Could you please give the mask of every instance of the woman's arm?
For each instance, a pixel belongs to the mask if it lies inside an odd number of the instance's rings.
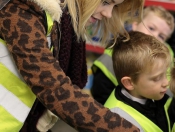
[[[47,44],[46,33],[44,25],[44,21],[42,17],[36,12],[32,12],[33,10],[28,8],[28,6],[22,3],[16,4],[11,2],[6,5],[0,12],[0,33],[7,44],[8,48],[12,55],[18,69],[20,73],[26,82],[30,87],[39,100],[50,110],[57,115],[63,120],[73,127],[82,132],[110,132],[114,131],[129,132],[133,131],[137,132],[139,130],[129,122],[125,120],[118,115],[113,113],[108,109],[98,103],[92,98],[88,95],[81,92],[80,88],[72,84],[70,79],[65,74],[60,67],[58,62],[53,56],[49,49]]]

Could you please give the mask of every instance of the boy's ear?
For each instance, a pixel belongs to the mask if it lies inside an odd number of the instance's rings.
[[[129,90],[133,90],[134,88],[131,78],[127,76],[126,76],[122,78],[121,81],[121,82],[126,89]]]
[[[132,25],[132,30],[135,31],[136,31],[137,25],[138,27],[138,22],[133,22]]]

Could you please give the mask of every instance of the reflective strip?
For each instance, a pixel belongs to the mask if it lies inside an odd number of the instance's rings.
[[[1,63],[5,66],[7,66],[5,67],[9,69],[7,70],[9,70],[15,75],[19,78],[22,79],[19,73],[18,72],[18,71],[15,64],[14,63],[10,54],[6,46],[5,42],[1,39],[0,40],[0,63]]]
[[[25,104],[29,107],[33,107],[32,106],[34,102],[36,97],[35,96],[32,92],[30,88],[23,82],[17,77],[12,73],[4,66],[0,63],[0,74],[1,72],[0,80],[0,84],[4,86],[5,88],[16,96]],[[9,81],[12,80],[14,81]]]
[[[47,24],[47,37],[48,45],[51,51],[53,52],[53,45],[51,48],[51,39],[50,35],[53,25],[53,20],[49,13],[46,11],[45,14],[46,12]]]
[[[105,49],[104,53],[110,56],[111,58],[112,56],[112,52],[113,50],[109,48],[110,49]]]
[[[172,129],[172,132],[175,132],[175,122]]]
[[[104,54],[102,55],[95,61],[93,65],[97,66],[100,70],[101,69],[104,74],[117,86],[118,84],[118,82],[117,82],[113,68],[112,60],[111,56],[107,55],[108,54]]]
[[[140,132],[144,132],[144,131],[138,122],[131,116],[126,112],[123,110],[117,107],[110,109],[111,111],[118,114],[122,117],[126,119],[128,120],[126,121],[128,121],[134,125],[141,130],[140,131]]]
[[[4,41],[1,38],[0,43],[0,91],[0,132],[10,132],[14,131],[15,132],[19,132],[23,124],[23,123],[27,117],[30,110],[36,98],[29,87],[21,80],[22,78],[13,62],[13,61]]]
[[[48,35],[47,36],[48,45],[49,49],[53,48],[51,46],[51,39],[50,34]],[[51,49],[51,51],[52,51],[52,50]]]
[[[128,118],[125,119],[131,122],[134,120],[138,122],[144,131],[145,132],[164,132],[161,129],[150,120],[135,109],[128,105],[116,99],[115,94],[115,90],[113,90],[113,91],[106,102],[104,106],[110,109],[112,109],[116,108],[115,112],[116,111],[117,113],[118,109],[117,111],[118,108],[121,109],[130,115],[130,116],[134,119],[130,121],[129,119],[131,118],[126,119]],[[124,116],[126,115],[122,115],[120,116]]]
[[[166,102],[164,106],[166,117],[167,117],[168,125],[169,132],[171,132],[170,119],[169,118],[168,109],[172,101],[172,98],[169,98]]]
[[[10,54],[6,46],[6,43],[0,38],[0,88],[0,132],[19,132],[23,124],[23,123],[27,117],[34,102],[36,98],[36,96],[32,93],[31,89],[27,86],[28,85],[21,80],[23,80],[20,74],[19,74],[15,64],[14,64]],[[47,32],[48,42],[50,42],[50,33],[53,25],[53,21],[48,13],[46,12],[48,27]]]
[[[47,29],[48,27],[47,31],[47,35],[50,34],[53,24],[53,20],[49,13],[46,11],[45,14],[46,12],[47,24]]]
[[[0,105],[2,106],[12,115],[18,120],[21,122],[24,122],[26,118],[26,114],[27,116],[30,110],[30,108],[28,107],[20,100],[12,93],[7,90],[4,86],[0,85]]]
[[[7,89],[14,94],[25,104],[29,107],[33,107],[32,106],[36,97],[35,96],[32,92],[30,88],[28,87],[26,83],[25,83],[21,80],[22,78],[13,62],[13,61],[6,46],[1,43],[0,44],[0,74],[1,72],[0,80],[0,84],[2,84]],[[9,81],[9,80],[13,80],[14,81]]]
[[[5,110],[1,105],[0,107],[0,115],[1,113],[0,120],[0,132],[20,132],[18,131],[22,128],[23,124],[23,123],[20,122],[11,115],[10,114],[7,110],[6,112],[6,108]]]
[[[5,45],[4,39],[3,41],[0,37],[0,43],[4,44]]]

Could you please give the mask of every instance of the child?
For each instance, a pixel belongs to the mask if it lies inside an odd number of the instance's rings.
[[[164,42],[170,37],[173,31],[174,27],[174,19],[172,15],[166,10],[162,7],[158,6],[149,6],[144,9],[143,16],[143,22],[139,23],[138,22],[134,22],[132,25],[132,27],[134,31],[139,31],[148,34],[152,35],[158,39],[159,41]],[[92,69],[94,77],[92,86],[91,91],[91,93],[94,98],[95,99],[102,104],[104,104],[106,100],[114,88],[114,87],[118,85],[118,83],[115,77],[113,69],[111,55],[112,51],[110,49],[106,49],[103,55],[100,56],[94,63],[92,67]],[[173,57],[173,52],[171,52],[172,54]]]
[[[148,132],[169,132],[173,129],[174,119],[168,118],[175,114],[174,113],[175,107],[173,108],[175,104],[174,99],[170,98],[166,93],[169,82],[167,78],[167,70],[171,64],[171,57],[170,52],[167,46],[159,41],[153,37],[149,35],[144,34],[140,32],[136,32],[132,31],[134,32],[130,32],[130,40],[125,42],[121,40],[123,39],[118,40],[118,44],[114,46],[112,56],[113,63],[115,75],[119,85],[115,88],[109,97],[105,104],[105,106],[111,109],[111,111],[115,112],[121,115],[128,120],[140,128],[141,131]]]

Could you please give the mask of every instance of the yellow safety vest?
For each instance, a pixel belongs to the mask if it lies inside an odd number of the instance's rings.
[[[22,127],[31,109],[36,98],[36,97],[32,92],[31,90],[23,80],[20,75],[17,71],[16,67],[14,64],[10,54],[6,46],[6,44],[4,40],[0,39],[0,132],[19,132],[19,131]],[[53,21],[49,14],[46,12],[48,28],[47,35],[49,36],[53,23]]]
[[[101,71],[106,75],[104,76],[108,77],[108,79],[112,81],[115,86],[119,85],[118,84],[117,80],[116,79],[115,74],[113,68],[112,59],[111,55],[112,57],[112,49],[105,49],[104,54],[100,56],[97,60],[95,60],[92,67],[92,71],[95,72],[96,72],[97,68],[101,69]]]
[[[150,120],[135,109],[128,105],[116,99],[115,94],[115,88],[113,91],[106,102],[104,106],[108,108],[112,111],[117,113],[127,120],[131,122],[141,130],[141,131],[146,132],[164,132],[161,129]],[[164,106],[168,123],[168,126],[169,132],[173,132],[174,128],[171,130],[170,126],[170,122],[168,112],[167,113],[170,104],[172,100],[172,98],[169,98]]]

